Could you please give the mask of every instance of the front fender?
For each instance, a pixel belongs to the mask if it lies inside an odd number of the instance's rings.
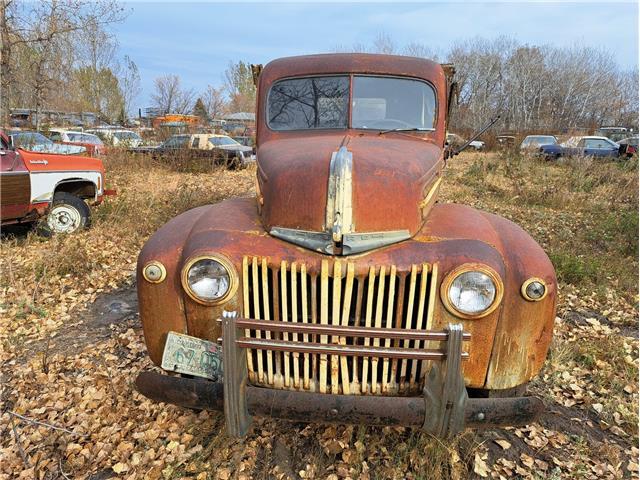
[[[504,286],[505,290],[492,346],[492,352],[484,388],[491,389],[505,389],[515,387],[529,380],[539,372],[545,360],[553,332],[557,298],[557,282],[553,265],[544,251],[527,232],[514,223],[501,217],[460,205],[444,204],[434,209],[425,229],[425,233],[430,235],[467,238],[478,238],[493,245],[502,257],[505,267]],[[534,302],[526,300],[521,293],[522,284],[531,277],[543,278],[547,286],[547,295],[540,301]],[[489,229],[483,227],[484,221]]]
[[[520,228],[507,220],[465,206],[452,204],[436,205],[423,229],[412,239],[387,247],[348,257],[334,257],[307,250],[270,236],[261,227],[254,199],[230,199],[215,205],[205,206],[180,215],[159,230],[144,247],[138,262],[138,290],[141,316],[150,356],[156,364],[160,363],[167,331],[175,331],[214,341],[222,334],[215,319],[221,317],[223,309],[239,311],[240,316],[244,314],[242,282],[236,294],[225,304],[213,307],[199,304],[184,293],[180,281],[181,267],[191,258],[209,253],[224,255],[235,266],[237,276],[242,277],[243,256],[262,258],[277,270],[282,262],[305,264],[309,274],[317,274],[323,261],[353,263],[357,275],[365,275],[369,268],[394,265],[399,273],[411,271],[411,265],[423,263],[437,264],[439,271],[435,290],[433,328],[445,328],[449,322],[461,322],[473,337],[467,348],[471,359],[464,366],[465,382],[471,387],[496,389],[509,388],[526,382],[538,372],[545,358],[550,340],[555,313],[556,283],[552,266],[541,248]],[[504,296],[499,308],[483,318],[472,320],[459,319],[445,308],[440,296],[440,285],[447,274],[462,263],[479,263],[490,266],[504,282]],[[548,294],[541,302],[526,301],[519,292],[523,282],[532,276],[544,279],[548,287]],[[162,284],[152,284],[142,279],[141,270],[151,260],[161,261],[166,266],[167,278]]]

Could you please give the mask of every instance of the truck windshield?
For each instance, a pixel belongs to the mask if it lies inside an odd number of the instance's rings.
[[[363,76],[355,76],[353,83],[352,128],[361,129],[433,129],[435,118],[435,94],[433,88],[425,82],[415,80],[385,77]]]
[[[430,129],[434,127],[436,107],[435,93],[432,87],[424,81],[390,77],[362,76],[353,77],[351,120],[351,128],[380,130],[399,129]],[[276,82],[270,90],[267,102],[267,123],[272,130],[335,129],[344,129],[348,127],[349,75],[287,79]]]
[[[347,124],[348,99],[349,93],[349,76],[337,76],[335,77],[317,77],[282,80],[274,84],[270,92],[268,100],[268,125],[275,130],[327,129],[336,128],[346,128]]]

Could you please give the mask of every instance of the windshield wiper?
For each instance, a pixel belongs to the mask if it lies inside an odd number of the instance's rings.
[[[425,132],[432,132],[436,130],[435,128],[413,127],[410,127],[406,128],[399,128],[384,130],[379,132],[379,136],[380,135],[391,132],[408,132],[412,131]]]

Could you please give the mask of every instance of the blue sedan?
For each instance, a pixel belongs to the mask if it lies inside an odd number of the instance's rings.
[[[548,159],[556,159],[560,157],[577,156],[584,156],[603,157],[616,158],[626,153],[626,149],[621,149],[620,145],[605,137],[587,136],[580,139],[576,146],[565,146],[558,144],[541,145],[539,153]]]

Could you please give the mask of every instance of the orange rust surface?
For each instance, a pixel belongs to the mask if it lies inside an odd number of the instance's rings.
[[[267,258],[271,267],[283,261],[306,265],[309,276],[320,276],[322,260],[336,261],[353,263],[356,277],[365,276],[370,268],[395,267],[399,277],[408,275],[413,264],[439,264],[437,292],[447,274],[463,263],[480,263],[492,268],[504,283],[504,296],[498,308],[484,318],[463,320],[449,312],[436,294],[432,329],[460,322],[473,335],[469,346],[470,360],[464,364],[465,380],[470,387],[504,389],[523,384],[538,373],[546,356],[552,334],[557,292],[554,270],[546,254],[520,227],[502,218],[458,204],[435,204],[437,192],[429,196],[442,171],[447,92],[445,74],[440,64],[417,58],[366,54],[335,54],[285,58],[267,64],[259,77],[257,108],[258,185],[262,198],[260,213],[255,199],[233,199],[187,212],[174,219],[153,236],[140,254],[138,266],[138,293],[145,336],[152,361],[160,363],[166,332],[173,330],[215,341],[221,333],[215,321],[224,308],[237,310],[242,316],[242,285],[227,304],[210,307],[193,302],[184,292],[180,284],[181,269],[190,258],[209,253],[226,255],[240,275],[243,255]],[[338,130],[274,132],[264,122],[267,94],[272,83],[282,78],[331,74],[378,74],[422,79],[434,85],[438,106],[435,132],[412,134],[393,132],[382,135],[376,132],[347,129]],[[380,249],[348,257],[329,257],[271,237],[267,232],[274,226],[317,231],[325,230],[327,196],[331,154],[344,144],[353,155],[353,221],[356,232],[409,229],[412,239]],[[519,289],[529,277],[543,278],[550,293],[538,303],[525,300]],[[143,281],[139,270],[150,260],[162,261],[167,270],[167,279],[159,285]]]
[[[511,222],[466,206],[451,204],[436,204],[426,225],[415,238],[386,248],[346,258],[322,255],[271,237],[261,229],[254,199],[231,199],[212,206],[201,207],[178,216],[152,237],[141,253],[138,265],[138,290],[141,316],[148,348],[153,362],[160,363],[166,333],[171,330],[198,336],[215,341],[219,335],[215,320],[224,308],[235,309],[242,315],[242,284],[231,303],[216,308],[197,304],[186,297],[180,285],[181,266],[192,256],[213,252],[227,256],[240,274],[243,255],[267,256],[274,266],[282,260],[306,263],[309,274],[319,274],[322,259],[337,260],[354,263],[356,276],[365,275],[370,267],[395,265],[399,273],[409,273],[412,263],[439,263],[439,284],[450,270],[463,263],[476,262],[488,265],[499,274],[506,286],[503,301],[496,311],[480,320],[462,320],[464,328],[474,336],[469,344],[470,360],[464,364],[465,379],[470,387],[506,388],[526,382],[538,372],[546,355],[551,336],[557,290],[552,267],[546,255],[525,232]],[[546,279],[550,292],[542,302],[527,302],[520,294],[520,286],[530,275]],[[152,260],[161,260],[167,269],[167,279],[161,284],[151,284],[143,280],[140,273],[141,266]],[[434,328],[461,321],[445,310],[438,294],[435,305]]]
[[[273,226],[319,231],[324,229],[330,157],[343,144],[353,153],[353,203],[355,232],[372,232],[390,230],[408,230],[412,235],[419,231],[429,207],[421,209],[419,205],[444,166],[442,151],[444,140],[446,105],[446,81],[444,71],[439,64],[428,60],[398,56],[366,54],[333,54],[295,57],[276,60],[265,66],[259,78],[257,123],[258,127],[257,144],[258,178],[264,199],[262,218],[267,231]],[[336,74],[371,74],[415,78],[427,81],[435,88],[438,109],[434,132],[411,134],[397,132],[380,135],[379,132],[353,129],[288,131],[273,131],[266,125],[265,117],[267,93],[274,82],[284,77]]]

